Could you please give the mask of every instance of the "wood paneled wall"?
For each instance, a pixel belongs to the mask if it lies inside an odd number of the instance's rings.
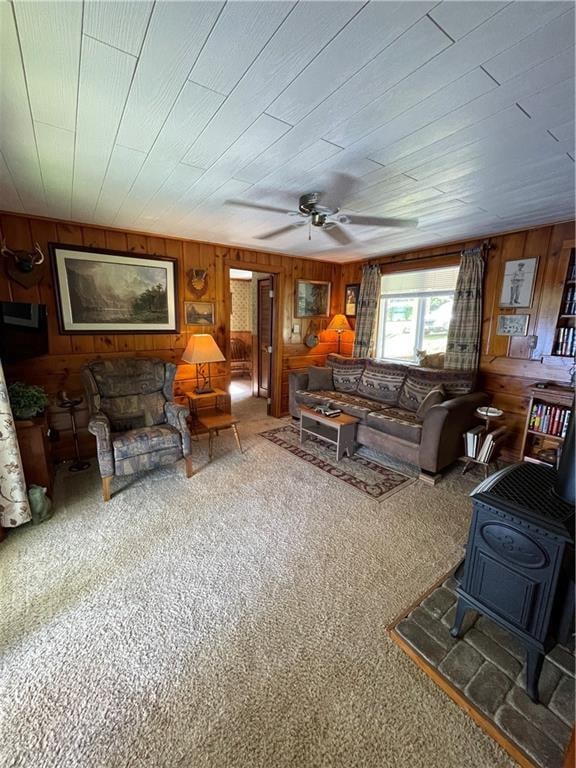
[[[328,352],[336,349],[336,334],[326,333],[320,345],[310,351],[292,331],[294,321],[294,281],[298,278],[335,281],[341,268],[329,263],[295,258],[269,253],[235,249],[208,243],[153,236],[140,233],[73,224],[67,222],[0,213],[0,229],[11,249],[31,249],[36,241],[47,255],[48,241],[151,255],[161,255],[176,258],[178,262],[179,334],[129,334],[61,335],[58,329],[53,275],[49,259],[40,267],[43,277],[37,286],[27,290],[8,278],[4,269],[0,269],[0,300],[45,303],[48,308],[49,330],[49,355],[12,366],[7,366],[6,377],[43,385],[51,396],[62,390],[74,393],[82,391],[80,370],[83,363],[98,357],[129,356],[153,356],[172,361],[178,365],[176,392],[180,396],[187,384],[195,386],[195,367],[181,363],[181,356],[190,334],[207,329],[184,325],[183,301],[194,299],[186,286],[186,271],[192,268],[208,269],[208,290],[203,299],[215,302],[215,326],[211,330],[226,356],[229,352],[230,288],[225,283],[225,263],[231,261],[240,268],[244,263],[256,264],[264,274],[270,265],[280,269],[281,292],[285,299],[279,313],[283,343],[280,355],[282,362],[282,411],[288,411],[288,370],[323,363]],[[72,446],[68,414],[53,406],[50,419],[61,435],[54,447],[58,457],[71,457]],[[86,413],[81,411],[78,416],[83,454],[94,454],[93,438],[85,431]],[[229,364],[212,365],[213,384],[224,387],[229,383]],[[306,329],[308,322],[298,318],[301,328]]]
[[[303,342],[310,327],[310,320],[294,317],[294,281],[298,278],[332,281],[331,311],[343,312],[345,284],[361,282],[362,261],[339,265],[188,240],[183,240],[0,213],[0,227],[10,248],[31,248],[37,241],[46,252],[48,241],[107,248],[136,253],[165,255],[178,259],[180,326],[179,334],[61,335],[58,330],[51,266],[47,263],[42,266],[42,279],[38,286],[27,290],[8,279],[3,269],[0,273],[0,299],[48,304],[50,331],[50,355],[6,369],[8,376],[43,385],[51,395],[63,389],[73,393],[81,391],[80,369],[84,362],[97,357],[130,355],[155,356],[178,363],[177,394],[195,379],[195,367],[179,363],[190,333],[201,329],[183,325],[183,302],[192,298],[187,291],[185,272],[192,268],[206,268],[209,274],[209,286],[205,299],[216,304],[214,335],[226,355],[229,350],[229,286],[225,285],[225,263],[256,265],[263,273],[270,265],[281,270],[283,305],[279,310],[282,344],[281,411],[288,412],[288,371],[324,364],[327,353],[337,350],[337,334],[322,330],[328,320],[320,322],[320,343],[310,350]],[[550,358],[548,354],[556,318],[553,307],[563,288],[556,268],[563,245],[574,237],[574,224],[572,222],[492,237],[485,274],[481,374],[481,386],[491,394],[494,404],[504,409],[512,435],[507,454],[517,458],[522,427],[528,404],[528,389],[536,381],[570,382],[570,366],[566,360]],[[517,310],[530,315],[528,334],[537,334],[540,342],[531,359],[525,337],[501,337],[495,334],[502,277],[505,261],[533,257],[539,258],[532,308]],[[373,261],[397,269],[444,265],[454,259],[443,254],[480,244],[476,239],[381,258]],[[68,415],[53,408],[51,421],[61,432],[61,440],[55,445],[58,456],[71,456]],[[214,384],[224,387],[229,383],[229,365],[213,366]],[[353,332],[342,335],[341,352],[348,355],[352,354]],[[82,431],[82,447],[86,454],[93,453],[92,437]],[[293,334],[294,322],[300,324],[300,333]],[[85,414],[79,414],[82,428],[86,422]]]
[[[373,260],[391,270],[424,268],[446,265],[454,257],[444,257],[446,253],[476,246],[488,239],[492,246],[488,254],[484,284],[482,351],[480,366],[480,387],[491,395],[493,404],[505,411],[505,420],[512,434],[503,454],[509,458],[518,459],[522,432],[529,401],[528,389],[536,382],[545,381],[567,384],[570,380],[570,360],[550,357],[552,340],[563,283],[563,277],[557,268],[565,244],[574,239],[574,221],[561,224],[480,239],[453,243],[437,247],[404,253]],[[498,309],[505,261],[538,257],[538,267],[532,304],[529,309]],[[503,313],[529,314],[528,336],[538,335],[538,343],[531,356],[527,337],[507,337],[496,334],[497,316]],[[362,262],[344,265],[340,278],[343,284],[361,282]]]

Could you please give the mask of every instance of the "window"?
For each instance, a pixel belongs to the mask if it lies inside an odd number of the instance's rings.
[[[452,312],[453,299],[459,267],[452,267],[386,274],[382,276],[378,324],[377,347],[377,356],[381,358],[396,359],[406,361],[417,361],[416,350],[424,350],[429,354],[445,351],[449,324]]]

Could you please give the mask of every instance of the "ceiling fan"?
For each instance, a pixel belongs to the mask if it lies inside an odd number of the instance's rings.
[[[356,184],[355,178],[341,174],[334,174],[335,180],[329,192],[311,192],[300,195],[298,203],[298,210],[293,210],[232,199],[226,200],[226,204],[272,212],[286,214],[300,218],[287,225],[260,235],[256,235],[255,239],[266,240],[278,237],[294,229],[308,226],[309,230],[308,240],[311,240],[312,227],[322,230],[339,245],[349,245],[356,242],[352,235],[346,230],[347,226],[410,228],[418,225],[418,219],[401,219],[341,213],[341,204],[335,205],[332,201],[344,202]]]

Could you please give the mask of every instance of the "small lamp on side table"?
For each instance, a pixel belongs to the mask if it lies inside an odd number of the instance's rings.
[[[196,373],[197,383],[196,394],[204,394],[213,392],[211,384],[210,367],[210,363],[225,361],[225,358],[211,334],[192,334],[182,357],[185,362],[196,365]],[[207,376],[204,370],[204,365],[207,365]],[[202,384],[200,384],[200,376],[202,379]]]
[[[336,313],[325,330],[334,331],[338,334],[338,354],[340,354],[342,332],[352,330],[348,320],[345,315]]]

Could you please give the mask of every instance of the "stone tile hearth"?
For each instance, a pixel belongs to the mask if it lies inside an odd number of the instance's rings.
[[[418,655],[441,675],[450,687],[464,696],[483,717],[494,725],[537,766],[544,768],[561,768],[574,722],[574,654],[558,645],[546,658],[539,683],[540,704],[534,704],[524,690],[525,652],[516,638],[484,616],[478,616],[469,610],[464,627],[465,632],[460,639],[453,639],[448,632],[453,623],[456,600],[456,580],[451,577],[429,594],[404,618],[393,629]]]

